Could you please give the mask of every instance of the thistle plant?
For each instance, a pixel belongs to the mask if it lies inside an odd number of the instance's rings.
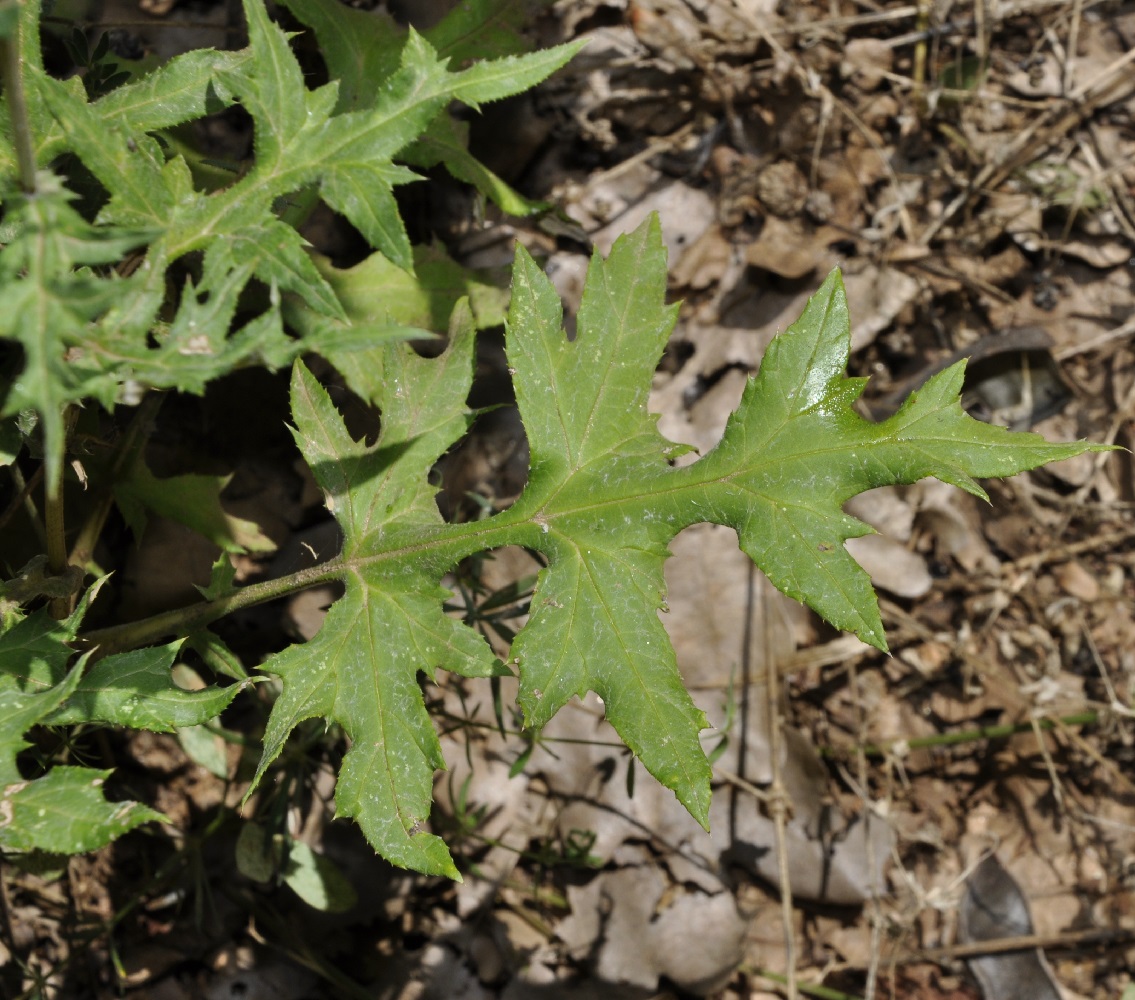
[[[463,298],[452,310],[444,353],[427,358],[407,342],[421,336],[396,289],[407,283],[428,297],[393,191],[439,163],[512,213],[535,208],[470,156],[454,102],[473,108],[526,90],[567,62],[573,46],[524,53],[515,37],[489,31],[493,0],[465,4],[425,36],[328,0],[284,0],[289,11],[314,34],[330,79],[309,89],[286,34],[257,0],[243,0],[250,44],[238,52],[197,50],[123,79],[93,100],[79,79],[56,80],[42,68],[37,2],[0,7],[6,105],[0,121],[4,251],[0,255],[0,332],[14,359],[3,402],[7,439],[41,456],[47,552],[5,583],[0,656],[0,850],[74,852],[93,849],[160,815],[138,802],[107,802],[100,788],[107,772],[61,764],[33,776],[20,769],[26,735],[36,727],[102,724],[166,731],[213,721],[251,680],[236,668],[230,681],[189,693],[174,685],[170,671],[188,646],[220,647],[207,625],[237,609],[335,579],[345,587],[315,638],[272,656],[260,669],[283,680],[269,719],[254,787],[304,720],[336,722],[351,743],[338,776],[336,811],[356,820],[377,852],[404,868],[459,878],[445,843],[427,830],[435,773],[445,765],[418,675],[447,670],[469,678],[517,674],[524,724],[538,730],[571,698],[595,690],[625,744],[704,826],[708,821],[711,771],[699,737],[707,722],[684,688],[660,617],[668,543],[687,525],[709,521],[736,528],[742,549],[779,589],[880,649],[887,648],[873,590],[842,544],[871,530],[841,508],[857,492],[934,476],[984,498],[978,478],[1011,475],[1096,446],[1054,443],[973,421],[959,407],[963,364],[934,376],[889,420],[872,424],[854,409],[864,381],[846,377],[851,328],[840,273],[830,274],[798,320],[773,342],[717,447],[684,467],[673,462],[686,448],[663,438],[646,406],[651,379],[678,314],[665,300],[666,262],[657,220],[649,220],[591,263],[574,338],[564,335],[560,301],[537,261],[517,251],[506,322],[508,362],[532,456],[527,486],[512,507],[475,522],[447,523],[438,511],[430,469],[469,430],[474,338],[489,318]],[[338,557],[285,578],[238,589],[225,557],[199,604],[142,621],[83,631],[94,593],[113,584],[65,549],[62,492],[75,407],[127,408],[157,389],[200,393],[211,380],[248,365],[290,367],[293,436],[343,533]],[[507,545],[522,545],[544,557],[526,622],[502,661],[475,630],[445,612],[444,576],[465,557]],[[252,160],[220,186],[172,129],[239,103],[255,128]],[[317,260],[296,228],[319,200],[349,220],[374,250],[362,281]],[[305,357],[321,355],[382,417],[374,443],[355,440]],[[161,509],[163,491],[151,484],[133,503]]]

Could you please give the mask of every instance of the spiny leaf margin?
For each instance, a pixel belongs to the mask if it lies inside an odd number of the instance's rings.
[[[443,764],[410,671],[444,666],[470,676],[493,672],[491,657],[478,635],[442,616],[437,579],[466,555],[510,544],[524,545],[548,556],[532,599],[532,614],[511,649],[527,724],[538,728],[573,696],[593,689],[603,697],[608,717],[627,744],[703,825],[708,816],[710,770],[697,736],[706,723],[683,686],[657,612],[664,604],[663,566],[671,539],[687,525],[708,521],[735,527],[742,547],[782,590],[882,649],[886,644],[873,591],[842,543],[871,529],[840,509],[848,497],[873,487],[935,475],[983,497],[976,476],[1005,475],[1098,447],[1081,443],[1057,444],[982,424],[963,414],[958,397],[963,369],[956,366],[931,380],[888,421],[873,425],[853,409],[864,383],[844,375],[850,348],[850,324],[841,276],[833,271],[798,320],[770,348],[717,448],[687,468],[672,468],[672,459],[686,449],[663,438],[646,406],[651,377],[677,315],[664,305],[666,265],[658,222],[654,217],[591,262],[575,339],[565,337],[558,297],[541,269],[522,248],[515,261],[506,348],[531,449],[530,481],[513,508],[473,524],[441,524],[422,470],[460,435],[466,376],[455,378],[455,351],[467,366],[469,349],[463,332],[436,362],[415,356],[403,344],[386,347],[378,404],[388,423],[372,448],[351,440],[328,398],[305,370],[298,368],[292,391],[298,439],[345,532],[339,567],[348,589],[314,642],[265,665],[285,678],[284,695],[269,725],[269,746],[261,772],[298,721],[320,715],[342,722],[355,742],[337,797],[341,811],[357,817],[375,848],[395,862],[434,873],[456,874],[443,844],[417,827],[428,811],[428,773]],[[361,684],[376,690],[392,685],[381,727],[344,694]],[[444,636],[413,653],[415,631]],[[413,793],[390,762],[414,771]],[[439,377],[453,382],[447,396],[436,392]]]
[[[135,801],[109,802],[101,790],[111,771],[75,766],[56,765],[38,778],[24,778],[17,765],[17,755],[29,746],[23,735],[35,725],[50,724],[56,714],[67,709],[68,701],[79,691],[90,654],[83,655],[70,668],[67,664],[74,652],[66,645],[74,636],[100,581],[89,590],[67,621],[53,621],[44,609],[24,618],[14,614],[0,630],[0,850],[25,852],[78,853],[99,849],[137,826],[152,821],[169,822],[163,814]],[[152,660],[161,650],[138,651],[143,660]]]

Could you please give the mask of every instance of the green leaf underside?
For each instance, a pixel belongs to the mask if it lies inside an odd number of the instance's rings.
[[[75,854],[98,850],[135,828],[148,822],[170,822],[165,815],[141,803],[133,801],[109,802],[101,789],[111,771],[71,766],[56,766],[44,776],[31,781],[11,784],[0,791],[0,847],[13,851],[40,851],[59,854]]]
[[[218,716],[241,689],[241,685],[215,686],[198,691],[186,691],[173,684],[170,672],[181,644],[177,642],[163,647],[151,647],[106,657],[90,668],[63,705],[46,720],[50,725],[102,722],[159,732],[173,732],[177,727],[199,725]]]
[[[424,338],[444,331],[459,299],[468,298],[477,329],[503,325],[508,303],[507,274],[471,270],[456,263],[441,247],[415,247],[412,275],[376,253],[348,269],[335,268],[326,257],[313,256],[314,264],[342,304],[348,322],[332,324],[295,297],[284,301],[285,317],[328,360],[338,368],[356,394],[369,401],[378,400],[384,378],[384,340]]]
[[[292,727],[315,715],[339,721],[354,741],[342,767],[336,792],[337,812],[355,817],[372,844],[390,861],[428,873],[458,876],[442,840],[415,829],[429,817],[434,771],[445,763],[417,681],[418,671],[444,666],[472,676],[488,676],[500,671],[491,653],[478,635],[443,613],[442,602],[449,594],[437,585],[452,560],[444,551],[347,573],[345,594],[331,609],[317,637],[274,658],[266,668],[284,678],[284,689],[270,716],[258,777],[278,753]],[[343,559],[365,561],[371,551],[382,551],[385,536],[445,531],[430,485],[423,474],[469,426],[464,404],[471,382],[474,329],[467,309],[458,309],[451,345],[440,358],[427,361],[402,344],[387,348],[379,404],[383,413],[383,430],[373,449],[352,441],[325,391],[305,369],[297,365],[291,389],[297,441],[344,530]]]
[[[67,643],[74,639],[91,600],[104,581],[99,581],[84,595],[75,612],[65,621],[54,621],[44,609],[9,624],[0,635],[0,849],[77,853],[100,848],[141,823],[166,820],[165,816],[137,802],[107,802],[101,789],[110,771],[57,765],[38,778],[24,779],[17,767],[17,755],[29,746],[23,735],[34,726],[108,723],[169,733],[177,726],[194,726],[216,717],[242,688],[242,683],[189,692],[174,685],[170,671],[181,643],[108,656],[91,665],[89,652],[76,660]]]
[[[152,511],[189,527],[209,540],[226,552],[271,552],[275,547],[255,523],[228,513],[223,507],[220,497],[232,476],[185,475],[163,478],[155,477],[141,456],[128,473],[114,488],[115,500],[136,538],[141,540],[146,524],[146,510]]]
[[[137,802],[107,802],[101,789],[110,772],[81,767],[57,766],[40,779],[8,785],[0,793],[0,848],[15,851],[37,850],[63,854],[82,853],[99,849],[137,826],[151,821],[168,822],[165,815]]]
[[[340,723],[352,740],[337,791],[338,809],[358,820],[376,849],[395,862],[433,873],[455,874],[444,844],[416,827],[429,814],[431,774],[443,765],[415,675],[442,667],[473,677],[498,670],[482,638],[443,614],[438,579],[462,557],[511,543],[546,554],[527,622],[512,647],[526,723],[538,728],[572,697],[593,690],[602,696],[608,717],[628,746],[704,825],[708,818],[710,769],[698,737],[706,721],[681,684],[671,646],[657,614],[664,597],[663,567],[671,538],[688,525],[709,520],[736,528],[743,549],[779,588],[881,649],[886,648],[874,594],[842,543],[871,529],[840,509],[856,492],[933,475],[983,497],[974,477],[1008,475],[1094,446],[1056,443],[975,422],[959,408],[962,365],[938,374],[885,423],[871,424],[853,410],[863,382],[845,377],[851,332],[841,277],[833,271],[797,322],[773,343],[716,449],[688,467],[672,468],[671,459],[687,449],[662,437],[646,407],[651,378],[675,320],[676,308],[664,306],[666,258],[655,218],[591,263],[574,341],[562,332],[560,303],[547,277],[522,249],[517,254],[507,329],[507,351],[531,452],[530,482],[515,506],[483,522],[442,524],[424,470],[465,431],[472,322],[459,306],[449,349],[437,360],[419,357],[403,344],[386,345],[372,382],[385,424],[372,448],[351,440],[327,395],[301,365],[292,380],[297,441],[345,532],[341,567],[347,589],[315,639],[265,664],[285,682],[268,728],[261,775],[298,722],[318,715]]]

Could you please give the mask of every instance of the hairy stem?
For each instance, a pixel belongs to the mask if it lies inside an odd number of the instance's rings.
[[[65,536],[64,501],[62,487],[57,494],[46,493],[44,507],[48,564],[49,572],[54,575],[62,575],[68,564],[68,555]]]
[[[226,596],[187,607],[161,613],[139,621],[92,631],[79,637],[78,641],[84,649],[97,648],[100,655],[125,651],[154,643],[166,637],[186,635],[230,613],[283,597],[304,589],[334,580],[342,575],[344,567],[340,559],[335,559],[325,563],[304,569],[289,575],[242,588]]]
[[[17,12],[15,29],[9,37],[0,36],[0,73],[10,118],[12,140],[16,154],[20,186],[25,193],[33,193],[36,188],[36,168],[34,150],[23,86],[23,76],[21,71],[19,14]],[[9,0],[3,7],[9,7],[9,3],[18,8],[19,4]]]

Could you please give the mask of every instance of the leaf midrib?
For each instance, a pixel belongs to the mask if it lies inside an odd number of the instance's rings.
[[[638,479],[633,490],[559,510],[550,509],[554,500],[569,490],[577,471],[535,510],[525,511],[523,496],[510,508],[486,520],[461,524],[439,522],[436,526],[406,525],[404,531],[424,536],[417,542],[402,542],[396,537],[396,544],[378,553],[343,557],[343,568],[359,568],[397,561],[452,546],[458,554],[455,559],[515,542],[517,530],[536,528],[541,535],[549,533],[556,521],[629,504],[640,510],[656,506],[659,498],[717,485],[734,487],[774,503],[790,502],[797,506],[807,506],[789,497],[779,498],[758,492],[748,485],[737,483],[737,479],[772,466],[774,462],[758,463],[721,474],[704,474],[703,464],[712,465],[713,452],[702,460],[682,469],[664,469],[652,479]],[[819,448],[797,453],[797,457],[847,452],[846,446]],[[345,541],[345,548],[369,535]],[[399,531],[397,523],[386,527]],[[675,526],[675,534],[687,524]],[[696,517],[687,523],[699,523]]]

